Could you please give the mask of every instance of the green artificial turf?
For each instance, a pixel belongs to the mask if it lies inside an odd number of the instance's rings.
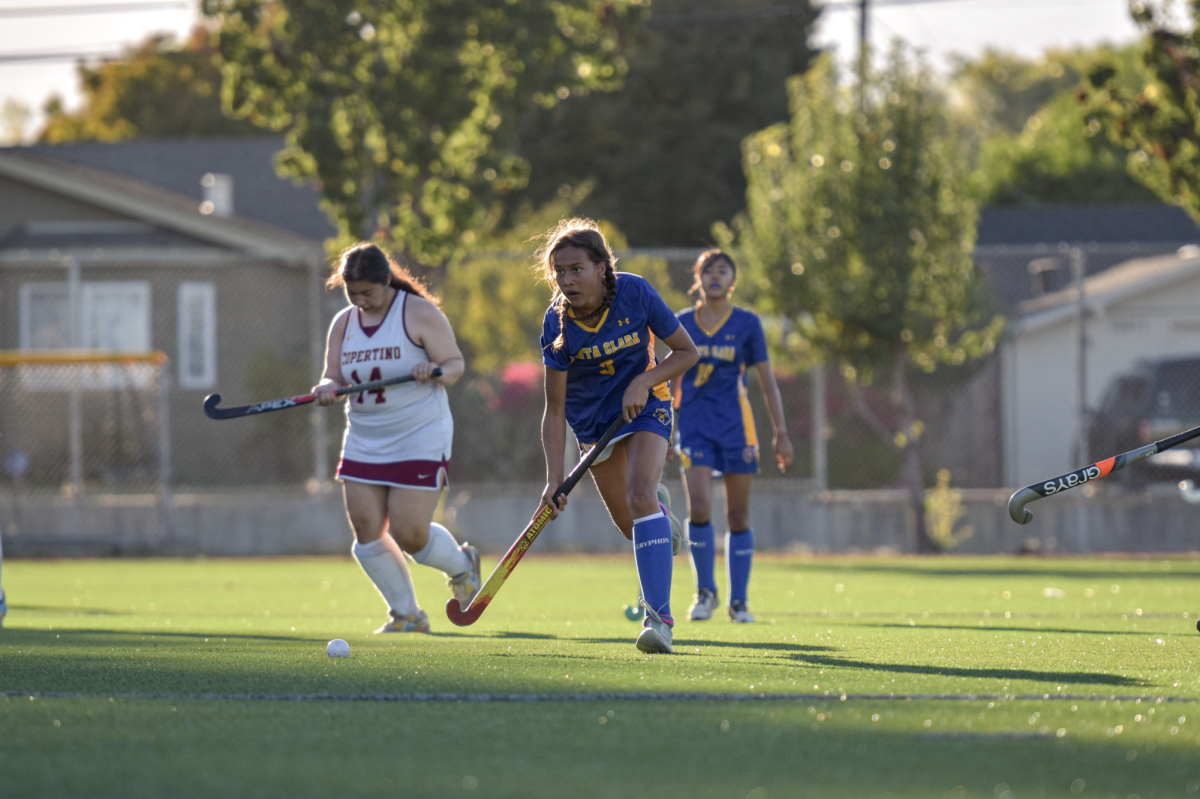
[[[476,626],[455,629],[441,611],[448,593],[439,574],[413,567],[419,597],[434,623],[433,635],[371,635],[386,618],[381,599],[349,559],[8,561],[2,573],[11,611],[0,634],[0,796],[667,796],[714,797],[845,796],[1139,796],[1189,796],[1200,791],[1200,672],[1197,663],[1200,560],[952,558],[757,558],[750,601],[759,624],[687,623],[691,571],[677,559],[675,657],[641,655],[632,645],[638,629],[621,611],[637,595],[632,559],[529,557]],[[323,644],[335,636],[351,642],[350,659],[327,659]]]

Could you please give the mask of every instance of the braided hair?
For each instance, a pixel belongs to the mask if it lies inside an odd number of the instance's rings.
[[[736,280],[737,267],[731,257],[721,249],[713,248],[700,253],[693,267],[694,281],[687,293],[692,294],[703,294],[702,272],[705,268],[719,260],[723,260],[729,264],[734,273]]]
[[[605,264],[605,294],[600,305],[586,316],[572,317],[579,321],[585,321],[599,316],[610,307],[616,295],[617,285],[614,265],[617,260],[594,220],[583,218],[564,219],[545,235],[545,243],[537,252],[538,269],[542,272],[542,277],[552,285],[556,285],[554,256],[560,250],[571,245],[581,249],[594,264]],[[551,306],[556,310],[561,332],[551,345],[551,349],[556,351],[565,346],[565,337],[568,301],[565,296],[557,290]]]
[[[386,254],[378,245],[368,242],[361,242],[342,251],[333,273],[324,283],[328,290],[340,289],[349,282],[366,281],[387,285],[394,289],[422,297],[437,306],[441,302],[422,282]]]

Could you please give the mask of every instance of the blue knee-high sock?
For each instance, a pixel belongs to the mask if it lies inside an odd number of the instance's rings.
[[[727,532],[725,543],[725,550],[729,580],[729,600],[746,602],[748,584],[753,556],[754,546],[754,540],[752,528],[741,532]]]
[[[634,520],[633,543],[635,557],[642,594],[647,604],[657,612],[669,623],[673,623],[670,613],[670,596],[673,560],[670,521],[662,512]]]
[[[717,591],[714,574],[715,552],[715,537],[712,523],[698,524],[688,521],[688,535],[691,543],[690,550],[692,563],[696,578],[697,587],[710,590],[716,595]]]

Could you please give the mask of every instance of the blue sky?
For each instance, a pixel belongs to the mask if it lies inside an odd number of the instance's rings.
[[[870,31],[873,44],[880,48],[897,36],[926,51],[935,63],[944,66],[953,52],[972,56],[989,47],[1033,56],[1047,48],[1130,41],[1137,33],[1128,16],[1126,0],[881,0],[872,11]],[[47,97],[58,92],[73,106],[79,99],[73,64],[70,60],[5,63],[4,56],[35,53],[112,53],[155,32],[168,31],[182,37],[196,20],[195,5],[157,0],[0,0],[0,102],[14,98],[38,111]],[[813,43],[834,48],[841,58],[852,58],[857,50],[858,14],[853,9],[831,8],[825,12]],[[74,7],[86,5],[127,6],[142,2],[154,8],[103,13],[20,17],[4,16],[6,10],[67,5]]]

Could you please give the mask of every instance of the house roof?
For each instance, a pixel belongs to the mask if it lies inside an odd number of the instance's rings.
[[[1108,306],[1177,284],[1200,275],[1200,246],[1188,245],[1173,254],[1131,260],[1085,279],[1083,289],[1085,305],[1089,311],[1103,313]],[[1015,332],[1032,332],[1073,319],[1077,313],[1078,293],[1074,286],[1021,303],[1017,309],[1020,318],[1014,326]]]
[[[320,241],[335,235],[336,230],[319,206],[320,194],[312,184],[298,185],[274,172],[274,158],[284,147],[283,136],[224,137],[144,139],[112,143],[96,142],[32,146],[22,150],[40,157],[120,174],[192,199],[198,204],[202,198],[201,178],[208,173],[228,174],[234,179],[234,214],[269,224],[303,237]]]
[[[25,149],[7,148],[0,151],[0,176],[102,208],[166,233],[168,238],[191,240],[199,244],[261,256],[294,260],[320,253],[320,242],[251,219],[202,215],[196,202],[190,198],[125,176],[93,168],[42,158]],[[38,236],[37,224],[30,224],[17,234],[34,238]],[[124,233],[132,236],[136,232],[131,228]]]
[[[976,246],[1052,244],[1067,243],[1141,243],[1164,242],[1179,244],[1200,242],[1200,229],[1181,207],[1164,205],[1135,205],[1131,206],[1063,206],[1030,208],[1016,207],[990,207],[982,210],[977,231]]]

